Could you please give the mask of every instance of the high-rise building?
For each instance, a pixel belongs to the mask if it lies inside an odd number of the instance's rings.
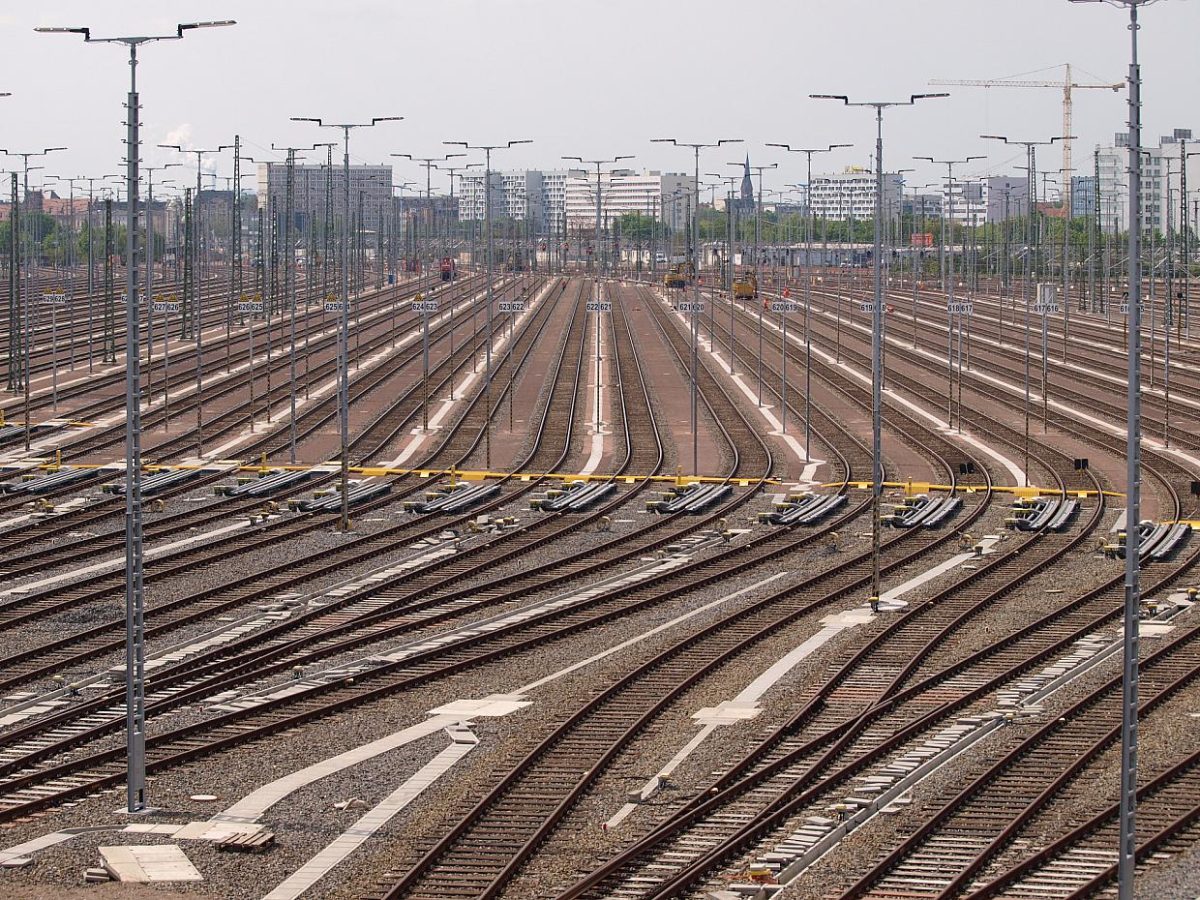
[[[813,176],[811,198],[812,207],[815,217],[843,221],[852,218],[856,220],[872,219],[875,215],[876,199],[876,174],[862,167],[849,167],[840,174]],[[901,175],[884,173],[883,178],[883,206],[885,211],[898,209],[902,180]]]
[[[1200,158],[1186,156],[1200,148],[1194,140],[1190,129],[1175,129],[1172,133],[1161,137],[1157,146],[1145,148],[1142,171],[1142,206],[1143,228],[1164,232],[1178,229],[1182,223],[1184,211],[1181,197],[1182,169],[1185,164],[1189,195],[1200,185]],[[1102,226],[1106,232],[1123,231],[1129,226],[1128,134],[1116,133],[1112,146],[1096,148],[1099,155],[1099,196]],[[1195,211],[1189,208],[1186,215],[1194,227]]]
[[[351,218],[356,221],[361,202],[362,229],[376,231],[392,209],[392,167],[388,165],[351,165],[350,170],[350,198]],[[321,165],[294,165],[293,170],[293,208],[295,215],[295,228],[306,229],[311,224],[324,221],[328,170]],[[258,197],[260,208],[271,208],[281,216],[286,208],[287,186],[287,167],[284,163],[258,164]],[[335,222],[341,222],[345,200],[343,167],[335,164],[332,169],[332,217]]]
[[[489,192],[493,217],[499,217],[505,207],[503,192],[504,181],[500,172],[490,173],[489,191],[485,192],[484,185],[486,173],[480,172],[463,172],[459,178],[458,207],[458,214],[460,221],[481,221],[485,219]]]
[[[626,169],[601,172],[599,183],[602,229],[607,220],[629,213],[635,213],[664,221],[673,229],[683,228],[687,220],[687,204],[694,204],[696,195],[694,177],[681,174],[650,171],[640,173]],[[565,200],[565,214],[568,228],[595,227],[597,176],[582,170],[572,170],[566,183]]]
[[[950,186],[944,182],[941,192],[941,198],[947,213],[957,223],[967,225],[1003,221],[1007,212],[1008,218],[1018,218],[1024,215],[1028,205],[1028,181],[1027,177],[987,176],[980,178],[956,178],[953,183],[952,198]]]
[[[491,173],[490,187],[493,218],[528,219],[536,230],[561,229],[564,218],[569,228],[584,228],[595,225],[595,174],[583,169],[529,170]],[[681,227],[687,216],[679,197],[694,197],[693,177],[655,171],[640,173],[624,169],[601,172],[601,215],[604,220],[630,212],[637,212],[650,217],[671,219],[672,227]],[[482,221],[486,215],[485,173],[472,172],[461,175],[458,212],[461,221]]]
[[[529,220],[539,231],[547,220],[546,187],[544,173],[537,170],[495,171],[490,173],[491,212],[493,219],[508,219]],[[460,175],[459,216],[460,221],[483,221],[486,217],[487,198],[484,189],[484,182],[489,173],[471,172]]]

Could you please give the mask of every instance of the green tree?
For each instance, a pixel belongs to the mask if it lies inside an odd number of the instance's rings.
[[[623,241],[646,241],[651,238],[656,221],[655,219],[637,212],[632,212],[620,215],[615,224],[610,224],[610,230],[621,235]]]

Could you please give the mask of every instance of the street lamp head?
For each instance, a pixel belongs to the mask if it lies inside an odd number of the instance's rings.
[[[185,31],[203,28],[222,27],[231,26],[236,24],[236,20],[215,20],[211,21],[206,21],[178,24],[177,31],[178,36],[182,37]]]
[[[82,34],[86,40],[90,40],[90,29],[85,27],[46,27],[35,27],[34,31],[38,33],[59,33]]]
[[[1114,6],[1127,8],[1130,7],[1151,5],[1159,0],[1068,0],[1068,2],[1075,3],[1099,3],[1104,2]]]

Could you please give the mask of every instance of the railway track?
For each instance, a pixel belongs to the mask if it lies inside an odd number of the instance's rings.
[[[830,593],[812,601],[813,588],[829,578],[824,573],[751,605],[686,638],[644,664],[590,702],[520,760],[463,819],[407,869],[378,892],[382,897],[496,896],[541,843],[548,838],[577,799],[645,727],[675,699],[709,673],[803,615],[863,587],[870,582],[870,553],[860,554],[839,568]],[[927,546],[897,550],[900,539],[890,542],[885,570],[905,565],[928,551]],[[655,298],[647,300],[661,324],[665,318]],[[987,504],[981,502],[972,513],[979,515]],[[479,847],[488,847],[481,859]]]
[[[443,530],[447,525],[424,527],[408,520],[370,536],[351,540],[335,557],[314,559],[303,563],[281,562],[226,582],[221,587],[187,595],[147,608],[148,636],[161,635],[170,630],[280,592],[350,564],[367,560],[399,539],[415,534],[417,540]],[[123,644],[123,620],[113,620],[0,660],[0,682],[17,683],[48,675],[61,666],[76,665],[100,652],[110,652]],[[147,564],[147,583],[174,574],[188,574],[203,565],[215,565],[252,549],[290,540],[323,526],[324,517],[306,514],[278,519],[236,533],[236,541],[226,540],[185,550],[160,563]],[[124,585],[122,572],[100,572],[60,587],[22,594],[0,606],[0,627],[8,628],[110,596]],[[464,427],[476,429],[471,447],[477,442],[483,419],[467,419],[480,404],[480,395],[476,395],[453,428],[430,455],[430,462],[455,451],[449,446],[456,432]],[[530,330],[521,334],[523,345],[513,364],[521,365],[549,320],[554,306],[549,304],[546,311],[530,319]],[[410,477],[403,479],[410,492],[429,485],[429,481]],[[376,508],[397,500],[389,496],[358,509]],[[465,452],[450,460],[461,468]]]
[[[10,553],[78,530],[124,513],[121,499],[102,499],[67,515],[28,523],[26,527],[0,533],[0,549],[5,570],[12,577],[35,570],[37,562],[48,557],[58,557],[64,548],[61,543],[48,548],[28,550],[16,559]],[[410,385],[389,402],[381,415],[353,433],[350,443],[352,452],[361,452],[364,457],[381,452],[411,423],[417,407],[419,385]],[[262,505],[262,500],[237,503],[222,501],[172,516],[169,522],[152,522],[150,530],[166,535],[205,525]],[[350,384],[350,402],[367,397],[419,357],[419,350],[413,349],[395,360],[361,374],[353,373]],[[331,398],[298,414],[298,442],[320,429],[336,415],[336,406]],[[470,360],[469,348],[464,344],[456,352],[457,363],[436,362],[431,371],[439,390],[459,375]],[[275,452],[287,446],[287,440],[277,435],[287,424],[281,421],[276,427],[243,449],[247,454],[268,447]],[[199,482],[191,482],[159,495],[163,500],[195,490],[224,476],[218,471]],[[104,543],[106,535],[73,540],[67,549],[78,550]],[[123,545],[123,529],[116,529],[108,536],[107,545],[113,550]],[[77,484],[63,491],[77,490]],[[443,329],[437,338],[446,337]]]
[[[1047,805],[1105,749],[1120,740],[1121,676],[1117,675],[1070,706],[965,786],[929,820],[847,889],[843,897],[894,897],[898,890],[906,891],[908,896],[950,898],[970,889],[974,876],[1024,824]],[[1200,627],[1192,626],[1141,661],[1139,676],[1139,717],[1143,717],[1200,677]],[[1070,883],[1062,864],[1053,879],[1043,881],[1040,890],[1026,878],[1024,896],[1064,896]],[[1115,859],[1093,858],[1091,866],[1082,864],[1084,842],[1076,852],[1080,865],[1073,871],[1077,889],[1085,887]]]

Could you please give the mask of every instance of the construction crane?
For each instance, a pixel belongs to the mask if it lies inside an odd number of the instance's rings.
[[[1108,89],[1117,92],[1125,86],[1125,82],[1111,83],[1077,83],[1072,80],[1071,64],[1065,63],[1065,79],[1061,82],[1005,79],[969,80],[935,79],[930,81],[930,85],[944,85],[982,87],[1055,88],[1063,91],[1063,162],[1062,167],[1065,174],[1062,195],[1064,217],[1069,218],[1072,207],[1072,192],[1070,174],[1073,170],[1072,165],[1072,150],[1073,138],[1072,129],[1073,107],[1072,91],[1076,89]]]

